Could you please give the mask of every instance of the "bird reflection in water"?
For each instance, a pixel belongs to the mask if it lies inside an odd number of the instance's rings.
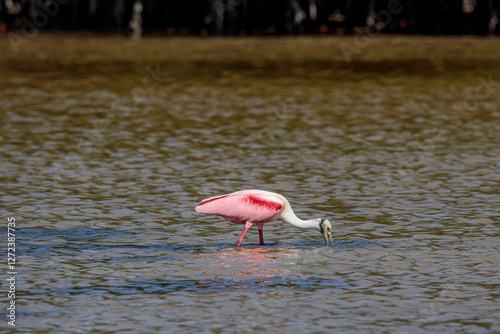
[[[278,261],[291,255],[282,256],[290,252],[286,250],[272,250],[260,248],[234,248],[232,247],[207,253],[203,257],[207,265],[217,267],[217,272],[222,276],[227,277],[228,273],[231,277],[231,285],[235,288],[247,288],[264,284],[271,284],[274,283],[268,279],[272,278],[279,278],[289,272],[289,270],[279,269],[283,264]],[[207,271],[207,275],[217,279],[219,275]],[[199,282],[205,284],[208,282]]]

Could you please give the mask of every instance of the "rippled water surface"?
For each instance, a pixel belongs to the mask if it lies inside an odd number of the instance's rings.
[[[19,333],[159,332],[166,333],[500,333],[500,233],[499,229],[500,149],[500,48],[499,39],[374,37],[361,47],[354,37],[333,38],[151,39],[138,40],[44,35],[29,38],[15,51],[7,37],[0,38],[1,190],[2,235],[6,238],[7,217],[16,217],[17,267],[16,328]],[[257,228],[251,229],[240,248],[233,247],[243,228],[216,217],[197,214],[193,208],[203,198],[249,188],[277,191],[288,198],[300,218],[327,217],[334,225],[334,247],[326,248],[320,234],[275,222],[264,226],[265,247],[259,246]],[[11,331],[2,304],[2,331]],[[345,58],[341,45],[355,50]]]

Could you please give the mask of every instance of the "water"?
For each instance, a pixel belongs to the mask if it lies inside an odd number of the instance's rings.
[[[7,217],[16,217],[17,267],[16,328],[19,333],[159,332],[168,333],[327,333],[417,333],[500,333],[499,256],[500,73],[498,39],[378,37],[346,59],[338,45],[356,46],[354,38],[167,39],[153,38],[141,40],[44,35],[31,38],[15,53],[6,37],[0,40],[0,54],[1,166],[2,236],[6,233]],[[333,223],[335,247],[326,248],[319,232],[300,230],[277,221],[264,227],[265,247],[259,247],[257,228],[250,230],[240,249],[233,247],[243,227],[194,212],[195,205],[204,198],[247,188],[275,191],[287,196],[299,218],[326,217]],[[13,333],[3,310],[1,331]]]

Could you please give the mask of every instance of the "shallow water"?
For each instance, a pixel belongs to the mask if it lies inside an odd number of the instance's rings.
[[[6,235],[7,217],[15,216],[17,232],[17,331],[24,333],[154,332],[189,333],[373,333],[500,333],[499,176],[500,152],[500,47],[497,39],[379,37],[346,60],[338,45],[355,45],[354,37],[331,38],[159,39],[137,40],[49,35],[32,38],[15,53],[7,38],[0,39],[0,54],[1,166],[2,235]],[[327,248],[318,232],[300,230],[277,221],[264,227],[265,247],[259,246],[257,229],[250,229],[240,249],[233,246],[243,227],[194,212],[195,205],[204,198],[247,188],[265,189],[286,195],[300,218],[326,217],[333,223],[335,246]],[[3,310],[1,330],[11,331]]]

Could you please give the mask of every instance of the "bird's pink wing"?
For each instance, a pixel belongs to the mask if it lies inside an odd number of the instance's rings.
[[[258,192],[248,191],[242,191],[231,194],[214,197],[206,199],[199,203],[196,208],[197,212],[202,213],[219,215],[232,222],[238,223],[253,222],[265,222],[269,221],[276,215],[281,212],[284,205],[283,201],[279,198]]]

